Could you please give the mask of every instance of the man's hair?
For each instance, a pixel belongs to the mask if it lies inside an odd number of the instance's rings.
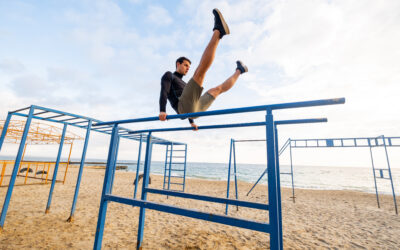
[[[187,58],[182,56],[183,57],[179,57],[176,61],[176,62],[175,66],[178,62],[181,64],[186,60],[187,61],[191,64],[191,61]]]

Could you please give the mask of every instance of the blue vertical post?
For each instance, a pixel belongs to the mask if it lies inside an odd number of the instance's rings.
[[[172,163],[173,151],[173,145],[174,147],[173,143],[171,144],[170,157],[169,167],[168,178],[168,190],[170,190],[171,176]]]
[[[147,198],[147,190],[149,179],[151,161],[152,149],[152,139],[151,132],[148,133],[147,139],[146,152],[144,169],[143,182],[142,187],[141,200],[146,200]],[[138,232],[137,241],[137,249],[139,249],[142,245],[143,237],[144,233],[145,215],[145,209],[144,207],[140,207],[139,218]]]
[[[187,159],[187,144],[185,144],[185,154],[184,167],[183,182],[183,193],[185,190],[185,181],[186,175]]]
[[[46,214],[49,213],[51,203],[52,199],[52,196],[56,182],[57,175],[58,171],[59,163],[61,158],[64,141],[65,136],[68,124],[66,122],[63,127],[62,135],[60,141],[60,143],[58,153],[55,165],[53,174],[52,181],[49,193],[48,200],[45,212]]]
[[[238,194],[237,177],[237,172],[236,159],[236,155],[235,142],[233,139],[233,154],[234,166],[234,170],[235,186],[235,192],[236,198],[238,201]],[[238,212],[238,206],[236,206],[237,210]]]
[[[166,180],[167,172],[168,160],[169,144],[167,144],[166,151],[165,161],[164,172],[164,176],[163,189],[165,189]]]
[[[233,139],[231,139],[230,148],[229,160],[228,171],[227,188],[227,193],[226,198],[229,198],[230,188],[230,184],[231,168],[232,157],[233,145]],[[228,206],[230,205],[226,204],[226,208],[225,213],[227,216],[228,212]]]
[[[79,192],[80,184],[82,176],[83,169],[85,161],[88,143],[91,129],[92,124],[92,120],[89,120],[87,127],[87,129],[82,154],[79,171],[78,174],[77,181],[75,189],[74,197],[71,209],[70,216],[67,220],[69,222],[73,222],[74,212],[75,212],[76,204]]]
[[[31,107],[26,121],[23,134],[21,140],[20,144],[16,158],[13,170],[6,195],[5,200],[3,204],[2,211],[0,217],[0,231],[3,229],[6,216],[9,204],[12,194],[16,178],[21,161],[22,156],[24,147],[28,134],[33,114],[35,108]],[[3,133],[5,130],[7,129],[3,129]]]
[[[120,140],[120,136],[118,134],[117,139],[117,143],[115,157],[114,162],[115,160],[115,164],[117,164],[118,155],[119,149]],[[113,174],[112,172],[111,186],[110,193],[112,193],[112,189],[115,176],[116,167],[114,168],[112,168]]]
[[[3,127],[3,128],[0,139],[0,151],[1,149],[3,144],[6,136],[7,131],[10,121],[12,117],[12,113],[9,112],[6,119],[4,124]]]
[[[392,192],[393,196],[393,200],[396,214],[398,214],[397,204],[396,200],[396,196],[394,188],[393,179],[392,177],[390,164],[389,159],[387,148],[386,141],[384,136],[382,136],[383,140],[384,146],[386,157],[388,169],[390,181],[391,183]]]
[[[140,134],[140,139],[139,148],[137,164],[136,174],[135,181],[136,185],[135,183],[134,195],[134,199],[136,199],[137,189],[138,184],[139,180],[139,176],[140,166],[141,159],[142,143],[142,134]]]
[[[283,246],[283,237],[282,226],[282,222],[281,195],[280,175],[279,153],[279,149],[278,132],[276,125],[274,125],[275,135],[275,141],[276,165],[277,181],[277,185],[278,203],[278,207],[279,225],[279,231],[280,241]]]
[[[291,174],[292,190],[292,200],[294,204],[295,202],[295,198],[294,181],[294,174],[293,170],[292,155],[292,149],[291,142],[290,138],[289,138],[290,160]]]
[[[267,110],[266,121],[266,130],[267,158],[268,184],[269,217],[269,222],[271,230],[270,235],[270,249],[283,249],[283,245],[281,241],[280,232],[279,228],[281,223],[279,215],[279,205],[277,177],[279,174],[276,168],[276,155],[274,123],[272,112],[271,110]]]
[[[116,165],[115,158],[117,144],[118,130],[118,125],[114,124],[111,136],[106,168],[105,173],[103,186],[98,218],[95,237],[94,248],[96,250],[101,248],[104,230],[108,202],[109,201],[105,200],[105,195],[110,194],[111,188],[111,181],[113,172],[112,170]]]
[[[378,208],[380,208],[379,196],[378,191],[376,179],[376,176],[374,162],[373,157],[372,148],[370,145],[369,150],[370,148],[370,154],[372,166],[373,174],[375,188],[376,194],[376,196]]]

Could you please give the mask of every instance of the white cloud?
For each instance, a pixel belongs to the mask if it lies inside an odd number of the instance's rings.
[[[173,20],[170,16],[167,10],[160,6],[154,5],[149,5],[147,11],[147,20],[153,24],[157,25],[158,26],[166,26],[172,23],[174,21]]]
[[[14,74],[23,72],[26,68],[25,67],[20,61],[11,59],[4,59],[0,61],[0,70],[7,74]]]

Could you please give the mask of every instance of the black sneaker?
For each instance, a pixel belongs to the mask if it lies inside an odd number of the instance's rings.
[[[230,32],[229,28],[224,19],[221,13],[218,9],[214,8],[212,12],[213,12],[214,16],[214,26],[213,31],[215,30],[219,30],[220,32],[220,39],[225,35],[230,34]]]
[[[235,69],[238,69],[241,73],[242,74],[246,72],[248,72],[248,67],[241,62],[242,61],[237,61],[236,64],[237,64],[237,68]]]

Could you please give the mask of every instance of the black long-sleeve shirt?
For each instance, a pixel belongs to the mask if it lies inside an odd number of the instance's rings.
[[[166,107],[167,101],[168,99],[172,107],[176,112],[178,115],[179,113],[178,108],[179,98],[182,94],[183,90],[187,83],[182,80],[183,75],[175,71],[174,73],[168,71],[162,76],[161,81],[161,89],[159,103],[160,108],[160,112],[166,112]],[[193,119],[189,119],[189,123],[193,123]]]

